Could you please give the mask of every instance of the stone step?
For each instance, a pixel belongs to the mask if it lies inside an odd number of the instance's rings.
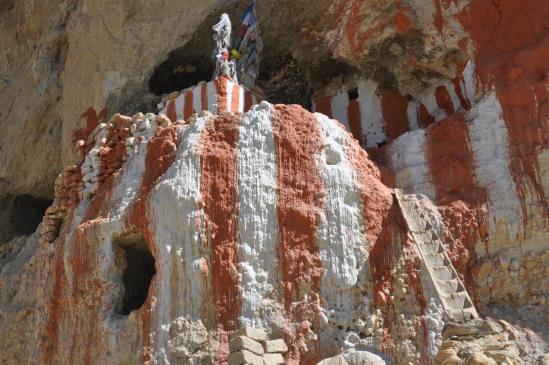
[[[448,259],[444,253],[445,252],[440,252],[440,247],[436,247],[439,249],[434,253],[430,251],[425,252],[422,246],[422,252],[425,260],[430,264],[434,266],[447,266],[449,263]]]
[[[264,343],[268,339],[268,335],[266,331],[263,329],[259,328],[247,327],[247,326],[233,332],[229,335],[229,340],[231,340],[237,337],[244,336],[245,336],[253,340]]]
[[[230,352],[235,352],[241,350],[246,350],[254,353],[258,355],[263,355],[264,351],[262,344],[246,336],[238,336],[229,341],[229,348]]]
[[[229,365],[264,365],[263,357],[246,350],[241,350],[236,352],[231,352],[229,356]]]
[[[456,279],[453,279],[449,280],[437,280],[437,286],[440,290],[444,292],[445,295],[448,295],[452,293],[460,292],[465,290],[460,280]]]
[[[431,243],[432,241],[431,236],[425,231],[421,231],[419,232],[412,232],[412,234],[415,240],[420,244]]]
[[[465,321],[473,319],[478,318],[478,314],[475,308],[471,306],[471,308],[462,309],[458,310],[450,310],[449,312],[449,316],[453,319],[459,321]]]
[[[456,277],[454,272],[447,266],[433,266],[430,271],[432,272],[433,276],[434,279],[439,280],[448,280],[453,279]]]
[[[445,251],[442,245],[430,242],[428,243],[421,243],[417,242],[417,245],[421,252],[424,256],[433,255],[441,255],[439,254],[445,255]]]
[[[457,292],[442,296],[443,301],[452,309],[461,309],[468,308],[472,306],[471,302],[466,292],[464,291],[460,291],[462,292]]]

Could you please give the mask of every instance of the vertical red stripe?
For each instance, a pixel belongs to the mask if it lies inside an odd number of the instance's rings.
[[[549,11],[549,2],[533,0],[492,2],[479,0],[472,0],[460,19],[476,45],[475,60],[476,70],[485,91],[494,87],[501,106],[509,137],[509,160],[510,169],[522,207],[525,227],[531,217],[535,206],[540,207],[545,224],[549,221],[549,204],[543,184],[543,175],[538,157],[539,152],[549,148],[549,93],[547,75],[549,60],[549,33],[547,29],[547,15]],[[528,203],[531,196],[536,202],[532,204]]]
[[[187,120],[192,114],[194,109],[193,108],[193,91],[189,91],[185,93],[184,102],[183,119]]]
[[[228,90],[227,90],[230,79],[226,76],[222,76],[214,80],[217,96],[217,101],[218,107],[217,114],[229,111],[228,110]]]
[[[360,188],[360,197],[364,227],[368,240],[368,244],[370,267],[374,288],[375,299],[376,303],[381,310],[385,319],[384,325],[386,330],[382,340],[384,344],[389,342],[389,313],[391,306],[390,298],[386,301],[382,291],[384,287],[391,288],[386,283],[390,280],[391,276],[390,272],[392,260],[396,258],[401,251],[395,248],[402,228],[398,223],[396,209],[389,189],[380,182],[381,173],[374,163],[368,157],[368,153],[355,143],[347,143],[346,148],[346,153],[355,175]],[[380,298],[379,291],[384,298]]]
[[[65,237],[73,219],[73,215],[71,211],[62,231],[55,242],[56,246],[53,256],[52,267],[49,272],[50,276],[53,281],[51,293],[46,306],[48,318],[45,327],[47,339],[41,342],[41,349],[45,365],[56,364],[55,360],[59,347],[59,331],[64,318],[67,316],[64,301],[68,301],[64,295],[70,291],[66,290],[67,284],[66,270],[64,265]]]
[[[277,184],[278,188],[277,213],[279,234],[278,253],[285,306],[291,322],[298,323],[306,319],[310,320],[315,307],[318,303],[319,286],[322,273],[322,264],[316,239],[317,226],[324,198],[324,187],[318,170],[317,161],[321,153],[322,139],[316,118],[310,113],[299,106],[275,105],[272,123],[277,161]],[[287,360],[299,361],[303,354],[302,349],[298,347],[295,338],[298,334],[293,331],[287,335],[290,349]],[[293,310],[292,301],[303,301],[305,293],[311,299],[303,304],[301,309]],[[313,363],[318,355],[314,350],[306,354],[308,361],[302,359],[303,363]]]
[[[425,105],[420,103],[419,108],[419,115],[420,123],[421,127],[425,128],[434,123],[435,122],[435,118],[431,115],[425,106]]]
[[[426,155],[436,195],[435,202],[438,206],[447,205],[447,207],[441,208],[441,214],[447,228],[445,240],[453,262],[457,270],[464,275],[465,284],[472,295],[475,287],[470,270],[475,260],[475,247],[476,243],[487,238],[488,233],[487,226],[485,205],[487,201],[487,191],[478,185],[476,180],[474,156],[470,147],[468,127],[462,115],[458,114],[453,115],[438,123],[431,125],[426,131]]]
[[[385,132],[390,141],[395,139],[407,131],[409,131],[409,126],[407,112],[407,101],[405,97],[401,95],[397,89],[390,89],[384,93],[381,100],[382,108],[382,113],[385,125]]]
[[[177,118],[176,110],[175,105],[175,100],[173,99],[171,100],[169,100],[167,108],[167,116],[172,122],[176,122]]]
[[[455,112],[452,100],[450,95],[446,87],[444,86],[440,86],[436,88],[435,95],[436,100],[438,107],[446,111],[446,113],[448,116],[454,113]]]
[[[238,196],[237,145],[239,134],[240,118],[236,116],[212,117],[207,123],[201,137],[201,186],[202,206],[204,210],[206,231],[211,251],[212,285],[215,308],[215,318],[218,325],[224,331],[232,331],[238,327],[238,318],[240,311],[240,299],[236,249],[238,238]],[[223,363],[227,361],[228,351],[228,345],[226,334],[221,334],[221,344],[217,351],[215,363]]]
[[[103,108],[98,115],[94,108],[89,107],[80,117],[81,120],[85,119],[86,123],[84,127],[83,127],[72,132],[73,142],[82,140],[86,143],[83,146],[79,147],[79,151],[83,157],[92,149],[95,142],[92,140],[88,141],[89,136],[97,126],[105,120],[107,111],[106,108]]]
[[[208,110],[208,104],[207,87],[207,83],[203,83],[201,89],[201,109],[204,110]]]
[[[247,91],[245,91],[244,109],[244,111],[249,111],[253,104],[252,96],[251,92]]]
[[[128,226],[132,227],[142,234],[145,239],[150,250],[154,257],[157,257],[157,246],[154,241],[152,229],[149,223],[148,208],[148,198],[150,193],[157,181],[167,170],[175,160],[178,141],[176,124],[166,128],[157,128],[154,135],[147,143],[147,153],[145,161],[145,170],[138,195],[128,215]],[[139,315],[141,327],[142,345],[142,357],[143,363],[147,363],[150,359],[152,350],[150,337],[152,318],[152,300],[156,287],[156,274],[152,280],[149,289],[147,300],[139,311]]]
[[[240,92],[241,88],[237,83],[233,83],[232,97],[231,108],[230,112],[239,112],[240,96]]]
[[[360,106],[357,100],[350,100],[348,106],[348,115],[351,132],[353,136],[359,143],[364,148],[363,142],[361,120]]]
[[[333,118],[333,114],[332,112],[331,105],[332,97],[330,96],[324,96],[317,99],[315,104],[315,108],[316,112],[322,113],[331,118]]]

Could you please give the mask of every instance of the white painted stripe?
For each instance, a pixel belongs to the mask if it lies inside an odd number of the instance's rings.
[[[410,130],[413,131],[419,129],[420,129],[418,114],[419,103],[416,101],[410,101],[407,106],[407,114],[409,125]]]
[[[202,85],[201,83],[193,89],[193,109],[198,113],[202,111],[202,102],[201,93]]]
[[[216,89],[215,82],[213,81],[207,83],[207,91],[208,107],[208,111],[209,111],[213,114],[217,114],[218,112],[218,108],[217,91]]]
[[[332,117],[337,120],[344,124],[350,132],[350,128],[348,118],[348,106],[349,102],[348,95],[346,90],[339,93],[331,98],[331,103]]]
[[[405,133],[395,140],[392,143],[388,150],[389,157],[396,175],[396,185],[403,190],[406,194],[419,193],[426,195],[433,200],[435,196],[435,190],[431,180],[430,173],[425,153],[425,129],[419,129],[414,131]]]
[[[508,132],[502,116],[502,110],[494,90],[483,97],[476,106],[472,108],[469,115],[475,117],[469,125],[470,142],[475,158],[476,174],[479,185],[486,189],[488,196],[488,206],[489,234],[492,239],[502,234],[511,242],[515,242],[521,231],[523,219],[520,200],[517,194],[516,186],[509,169]],[[488,248],[492,247],[488,243]]]
[[[199,117],[187,127],[181,130],[180,135],[181,142],[174,163],[166,172],[160,183],[151,192],[148,203],[150,209],[149,217],[153,231],[153,238],[157,245],[158,250],[156,258],[157,275],[155,292],[156,304],[152,318],[154,322],[152,330],[157,334],[152,344],[159,357],[169,357],[169,334],[167,330],[172,320],[179,317],[197,323],[201,322],[201,313],[206,296],[207,278],[203,270],[205,261],[208,254],[205,250],[204,233],[199,222],[203,222],[204,213],[199,204],[201,199],[200,180],[201,176],[200,161],[200,138],[208,117]],[[174,359],[168,359],[168,363],[175,363]]]
[[[183,119],[183,111],[185,100],[185,93],[181,93],[175,100],[175,103],[176,119],[177,120]]]
[[[226,102],[228,112],[233,112],[232,107],[232,96],[233,88],[235,85],[235,83],[231,81],[224,79],[223,79],[225,83],[227,96],[226,95],[227,104]]]
[[[426,92],[419,96],[419,100],[427,109],[430,115],[434,117],[435,121],[439,121],[443,119],[447,116],[446,112],[439,107],[436,100],[435,92],[435,88],[429,88]]]
[[[358,90],[359,96],[358,101],[360,108],[362,132],[366,139],[366,147],[377,147],[379,143],[384,142],[387,138],[384,129],[384,124],[382,114],[381,100],[376,94],[377,85],[373,80],[368,80],[359,83]]]
[[[278,276],[277,253],[278,232],[277,219],[277,165],[271,121],[272,117],[272,105],[266,102],[262,102],[245,114],[241,120],[240,128],[238,160],[239,178],[239,229],[241,245],[239,251],[239,271],[241,275],[241,287],[242,303],[240,320],[242,325],[269,328],[268,322],[272,321],[273,315],[278,311],[283,312],[282,308],[276,303],[279,282]]]
[[[325,191],[324,205],[317,230],[317,241],[322,262],[321,297],[321,302],[325,306],[324,310],[330,313],[331,324],[320,333],[321,346],[333,346],[334,338],[338,340],[340,346],[344,346],[344,342],[350,334],[346,331],[348,327],[354,328],[355,312],[361,303],[357,303],[356,291],[362,290],[357,286],[360,276],[364,271],[367,260],[367,240],[363,224],[364,220],[362,213],[360,185],[346,154],[346,146],[356,142],[339,126],[337,121],[329,118],[319,112],[314,114],[321,127],[323,136],[323,149],[318,164]],[[339,331],[338,326],[344,327]]]
[[[453,107],[454,111],[456,112],[463,109],[461,105],[461,102],[455,91],[454,86],[453,84],[449,82],[445,82],[443,86],[445,87],[449,94]]]
[[[245,94],[245,88],[239,85],[239,99],[238,112],[244,112],[244,106]]]
[[[463,77],[462,90],[463,94],[472,107],[476,102],[476,91],[475,74],[474,69],[475,71],[475,65],[473,60],[469,60],[466,65],[463,72]]]
[[[132,152],[127,153],[127,159],[122,168],[120,177],[116,180],[119,181],[113,189],[112,195],[109,203],[112,213],[116,215],[121,215],[126,212],[131,203],[136,199],[141,187],[141,182],[146,169],[145,164],[148,142],[155,132],[157,125],[153,120],[149,120],[150,127],[141,132],[138,127],[132,134],[136,141],[141,137],[144,137],[144,143],[136,143]]]

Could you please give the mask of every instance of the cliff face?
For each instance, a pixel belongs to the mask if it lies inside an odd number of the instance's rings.
[[[283,100],[290,96],[305,105],[311,95],[314,114],[296,105],[251,104],[257,99],[214,86],[206,112],[188,117],[190,109],[172,99],[163,115],[150,113],[165,93],[193,85],[176,83],[202,76],[197,60],[209,58],[209,28],[221,11],[237,14],[245,2],[166,2],[160,6],[132,1],[1,2],[0,7],[0,37],[4,50],[0,64],[0,235],[0,345],[0,362],[45,364],[223,363],[229,351],[227,333],[244,325],[265,328],[288,343],[287,363],[314,363],[350,348],[379,350],[399,364],[474,361],[533,364],[546,362],[549,289],[549,209],[545,192],[549,189],[549,83],[549,5],[535,1],[343,1],[319,2],[302,0],[285,4],[267,1],[256,4],[266,48],[259,85],[265,88],[267,100]],[[423,194],[416,198],[480,315],[493,320],[451,325],[437,291],[429,282],[429,268],[393,195],[393,187],[407,194]],[[220,94],[231,95],[231,104],[213,103]]]

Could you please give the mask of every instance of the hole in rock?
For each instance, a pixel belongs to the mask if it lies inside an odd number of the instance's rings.
[[[156,272],[155,265],[155,260],[151,253],[143,236],[136,233],[131,233],[115,238],[113,244],[118,250],[120,256],[118,261],[125,267],[122,276],[124,291],[120,309],[116,313],[123,315],[127,315],[131,312],[141,307],[146,301],[151,281]]]
[[[53,201],[49,199],[36,197],[26,194],[20,195],[6,195],[0,199],[0,207],[2,207],[0,214],[0,242],[6,242],[17,236],[31,234],[35,232],[41,222],[47,208],[51,205]]]
[[[354,89],[348,90],[348,99],[350,100],[354,100],[358,99],[359,95],[358,93],[358,89],[356,88],[352,88]]]

